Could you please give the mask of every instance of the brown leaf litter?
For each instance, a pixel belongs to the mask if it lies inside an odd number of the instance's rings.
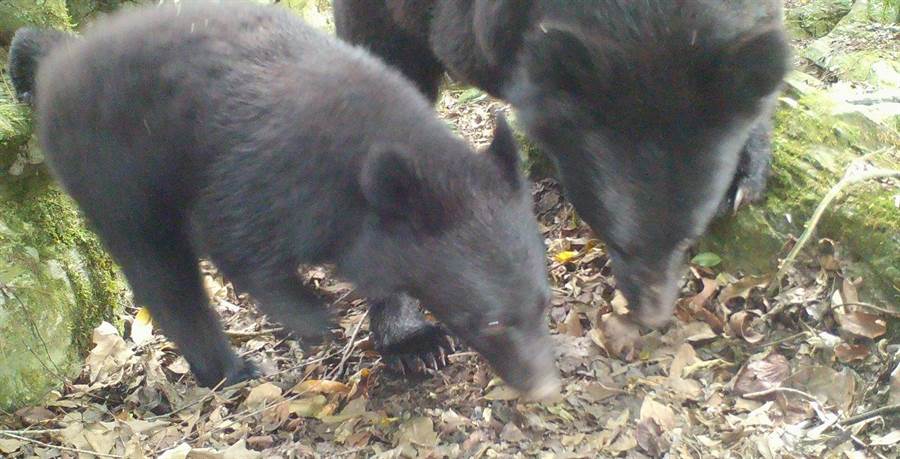
[[[378,457],[382,458],[495,457],[589,458],[600,457],[894,457],[900,440],[897,406],[900,401],[900,358],[895,319],[886,308],[860,303],[856,290],[861,280],[845,275],[841,259],[805,260],[787,276],[789,284],[775,297],[764,293],[769,280],[694,265],[686,278],[673,325],[652,333],[622,325],[612,312],[628,308],[617,291],[605,249],[564,200],[556,183],[547,179],[534,185],[535,207],[548,248],[548,267],[555,295],[549,317],[565,387],[557,401],[528,403],[497,379],[477,355],[465,349],[449,356],[449,367],[415,384],[386,373],[369,341],[364,299],[354,297],[350,285],[333,279],[327,267],[304,268],[302,278],[330,300],[338,318],[332,342],[306,354],[281,328],[263,320],[248,297],[239,295],[211,266],[204,265],[205,284],[237,350],[257,362],[267,376],[257,380],[212,391],[195,386],[184,360],[158,332],[143,309],[130,310],[124,334],[108,323],[96,328],[83,371],[39,405],[0,415],[0,453],[6,457],[250,458],[275,457]],[[445,118],[477,146],[489,143],[494,110],[506,107],[475,90],[450,88],[438,104]],[[775,307],[782,313],[765,317]]]

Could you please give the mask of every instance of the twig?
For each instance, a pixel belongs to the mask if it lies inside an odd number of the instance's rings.
[[[869,303],[859,302],[849,302],[833,305],[831,309],[836,309],[841,308],[847,306],[857,306],[862,307],[876,311],[893,317],[900,317],[900,312],[888,310]]]
[[[250,331],[246,332],[226,330],[225,333],[227,337],[237,338],[254,337],[272,334],[283,331],[284,329],[280,327],[273,328],[256,331]]]
[[[874,417],[892,414],[900,411],[900,404],[894,404],[874,409],[851,417],[840,423],[845,426],[849,426],[866,420]]]
[[[51,448],[81,454],[87,454],[107,458],[125,458],[121,455],[107,454],[94,451],[55,445],[43,442],[18,435],[3,431],[0,434],[1,435],[29,443],[35,444],[47,448]]]
[[[12,430],[0,430],[0,434],[28,435],[42,435],[52,433],[57,433],[62,431],[65,429],[60,429],[34,429]]]
[[[345,364],[356,345],[356,337],[360,329],[362,324],[368,315],[368,309],[359,320],[354,329],[346,345],[341,359],[335,371],[330,374],[329,379],[332,379],[340,375],[343,371],[344,364]]]
[[[742,395],[743,398],[751,399],[763,397],[775,393],[780,392],[784,392],[802,396],[811,400],[817,400],[814,396],[805,392],[796,389],[785,387],[774,387],[768,389],[756,392],[753,392]]]
[[[185,405],[168,413],[160,415],[152,416],[146,419],[147,421],[151,421],[163,418],[169,418],[174,415],[191,407],[201,404],[210,399],[214,397],[215,393],[218,389],[222,387],[226,380],[223,379],[213,387],[209,392],[199,399]]]
[[[767,347],[783,343],[783,342],[790,341],[797,338],[810,334],[810,332],[804,332],[800,332],[780,339],[757,345],[759,347]]]
[[[900,177],[900,171],[884,169],[878,169],[866,172],[853,172],[856,168],[867,156],[853,162],[848,168],[841,180],[829,190],[814,212],[797,242],[782,263],[767,291],[769,295],[775,294],[780,288],[781,282],[788,270],[792,267],[797,256],[809,240],[828,206],[843,192],[845,188],[851,185],[874,179]],[[786,306],[781,304],[781,308],[777,306],[765,314],[761,319],[767,319],[781,312]]]

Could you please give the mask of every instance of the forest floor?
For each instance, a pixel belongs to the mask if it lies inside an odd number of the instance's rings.
[[[196,387],[185,361],[154,327],[144,309],[129,310],[124,334],[107,323],[98,327],[82,374],[41,404],[0,416],[0,457],[252,458],[263,457],[545,457],[549,458],[642,457],[896,457],[900,435],[900,337],[896,306],[863,303],[856,294],[865,279],[845,277],[845,263],[832,241],[815,241],[789,272],[778,292],[766,293],[771,276],[756,277],[718,270],[716,254],[698,254],[690,267],[672,326],[644,335],[641,348],[624,356],[607,347],[602,325],[619,303],[604,246],[576,216],[552,179],[533,185],[535,207],[548,248],[548,266],[555,295],[549,316],[564,386],[559,399],[541,403],[524,402],[497,379],[480,356],[463,347],[449,356],[449,366],[412,382],[388,371],[370,345],[364,299],[355,297],[351,285],[333,278],[325,267],[303,269],[303,278],[324,296],[340,318],[331,342],[307,354],[275,324],[267,323],[256,311],[251,298],[239,294],[209,265],[204,266],[205,285],[238,351],[260,365],[266,377],[214,391]],[[437,104],[441,115],[476,146],[489,143],[493,111],[507,107],[476,90],[450,88]],[[773,261],[788,253],[790,243]]]
[[[556,295],[549,316],[565,386],[560,399],[543,403],[525,403],[498,380],[480,357],[464,348],[449,356],[450,366],[413,382],[386,370],[369,344],[364,300],[353,296],[351,285],[333,279],[325,268],[307,268],[302,275],[328,299],[341,318],[331,343],[307,355],[276,326],[265,322],[245,295],[236,295],[230,284],[207,265],[205,283],[238,351],[260,364],[267,377],[213,392],[194,385],[185,362],[154,328],[144,309],[131,310],[124,337],[108,324],[97,328],[83,374],[43,404],[0,417],[0,424],[10,427],[0,438],[0,451],[13,457],[307,457],[657,457],[667,452],[674,457],[894,457],[900,436],[896,407],[900,400],[900,346],[889,342],[888,323],[896,327],[896,311],[859,302],[856,291],[862,279],[845,278],[831,242],[823,241],[812,256],[801,259],[778,294],[768,295],[763,288],[771,279],[716,271],[714,254],[701,254],[691,266],[673,325],[643,337],[642,348],[623,358],[609,356],[601,325],[616,303],[615,286],[603,245],[580,223],[551,179],[534,184],[535,209],[548,245],[548,265]],[[493,110],[506,108],[473,89],[450,89],[438,104],[442,115],[477,146],[489,143]]]

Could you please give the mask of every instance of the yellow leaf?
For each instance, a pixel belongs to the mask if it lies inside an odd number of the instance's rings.
[[[149,310],[145,307],[141,307],[138,311],[135,316],[135,322],[138,323],[147,325],[152,323],[152,317]]]
[[[579,252],[575,251],[562,251],[554,255],[554,260],[560,263],[565,263],[571,260],[579,255]]]
[[[299,383],[292,388],[289,392],[296,393],[312,393],[335,394],[333,393],[345,394],[349,393],[351,388],[347,385],[338,381],[328,380],[307,380]]]
[[[150,340],[152,337],[153,324],[151,315],[149,311],[146,307],[141,307],[136,314],[132,324],[130,336],[132,340],[136,345],[140,345]]]

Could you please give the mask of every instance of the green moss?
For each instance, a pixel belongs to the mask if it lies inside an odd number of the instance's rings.
[[[526,135],[518,123],[515,114],[513,113],[508,117],[508,121],[513,132],[519,147],[524,169],[528,177],[535,181],[546,178],[557,177],[557,173],[556,166],[552,159],[531,141]]]
[[[71,21],[66,6],[65,0],[2,0],[0,4],[0,32],[10,32],[24,25],[34,25],[46,27],[71,29]]]
[[[839,71],[838,75],[842,80],[862,82],[876,82],[877,74],[874,70],[876,63],[883,62],[894,67],[895,71],[900,72],[900,64],[892,60],[897,58],[888,50],[862,50],[858,51],[853,51],[837,56],[833,56],[830,62],[829,68]]]
[[[17,340],[8,339],[0,340],[0,367],[15,362],[11,369],[0,373],[0,382],[21,388],[12,398],[7,391],[0,391],[0,406],[22,399],[22,391],[29,390],[29,399],[42,395],[39,391],[57,384],[58,372],[37,370],[49,368],[45,362],[51,361],[65,371],[88,350],[92,329],[103,320],[117,323],[116,317],[123,303],[124,285],[111,259],[103,250],[96,237],[85,228],[73,203],[55,186],[46,173],[35,173],[24,177],[0,176],[0,225],[8,229],[0,238],[0,251],[9,264],[0,266],[12,279],[5,282],[18,298],[16,303],[7,302],[3,309],[8,321],[0,313],[0,327],[3,336],[18,336]],[[46,347],[53,349],[46,357],[33,353],[34,359],[11,358],[29,349]],[[41,323],[40,327],[28,333],[14,329],[29,321]],[[26,374],[43,374],[42,383],[28,378]]]
[[[9,84],[0,79],[0,286],[0,407],[7,408],[39,398],[49,389],[58,386],[63,378],[79,368],[80,357],[88,350],[93,328],[104,320],[116,323],[116,314],[124,303],[124,285],[110,257],[105,253],[96,237],[86,229],[74,204],[55,184],[42,162],[43,156],[32,142],[30,113],[27,107],[12,103]]]
[[[120,302],[122,287],[116,275],[116,268],[110,257],[104,250],[94,234],[86,230],[73,202],[54,186],[49,184],[40,194],[26,199],[27,205],[19,209],[18,214],[35,226],[36,230],[29,234],[26,243],[35,247],[50,247],[54,251],[74,249],[80,256],[82,260],[66,263],[66,270],[73,285],[76,301],[72,325],[73,341],[78,349],[85,349],[90,342],[90,331],[103,320],[114,322],[115,312]]]
[[[808,4],[790,9],[786,14],[786,22],[792,30],[806,36],[818,38],[823,36],[830,32],[841,19],[850,11],[853,0],[817,0]]]
[[[780,109],[776,116],[773,165],[765,203],[743,210],[734,218],[716,222],[701,245],[701,250],[715,252],[723,257],[723,267],[727,270],[739,270],[756,273],[771,272],[783,245],[791,235],[798,236],[825,194],[840,179],[851,162],[867,151],[886,151],[882,163],[900,165],[896,152],[884,147],[900,145],[900,139],[894,132],[856,120],[839,119],[831,115],[833,104],[816,93],[800,100],[797,107]],[[868,287],[866,293],[883,300],[896,302],[900,296],[900,214],[893,203],[893,194],[879,185],[870,183],[857,185],[845,192],[844,198],[832,203],[817,227],[816,237],[833,239],[840,243],[855,272],[862,274]]]
[[[26,106],[18,103],[13,99],[11,85],[5,80],[0,78],[0,154],[5,151],[8,152],[17,149],[26,143],[30,137],[31,133],[31,119],[30,112]],[[6,62],[6,58],[5,53],[0,52],[0,62]]]

